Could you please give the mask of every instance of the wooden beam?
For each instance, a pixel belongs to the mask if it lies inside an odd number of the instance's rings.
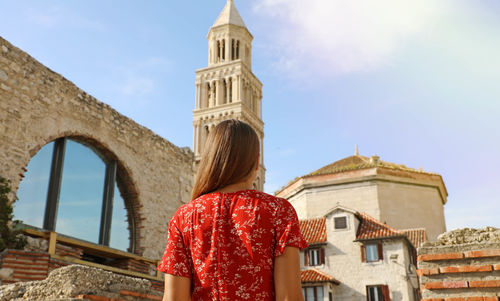
[[[87,242],[78,239],[67,237],[63,235],[57,235],[57,242],[66,245],[80,248],[90,254],[97,255],[114,258],[128,258],[152,264],[157,264],[157,260],[147,258],[134,254],[114,249],[108,247]],[[50,233],[57,234],[54,232],[44,232],[33,229],[27,228],[29,229],[24,229],[24,233],[30,236],[38,237],[48,239],[50,239]],[[55,245],[54,250],[55,252]]]
[[[57,234],[56,232],[50,232],[49,235],[49,246],[48,251],[49,255],[54,255],[56,250]]]

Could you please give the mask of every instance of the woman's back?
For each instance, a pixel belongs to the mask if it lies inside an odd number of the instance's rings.
[[[170,221],[168,243],[159,270],[169,274],[191,278],[193,287],[192,300],[274,300],[273,269],[275,256],[281,255],[286,245],[303,248],[307,245],[300,233],[296,212],[287,201],[255,190],[244,190],[235,192],[206,194],[181,207]]]

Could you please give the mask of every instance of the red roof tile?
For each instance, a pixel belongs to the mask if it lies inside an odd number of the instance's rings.
[[[358,229],[356,237],[357,240],[368,239],[381,238],[388,237],[403,236],[403,234],[397,230],[383,223],[368,215],[363,213],[359,213],[358,217],[359,216],[361,220]]]
[[[326,243],[327,237],[326,230],[326,226],[325,221],[327,220],[323,217],[324,218],[319,218],[300,220],[299,223],[301,232],[308,244]]]
[[[337,285],[341,283],[332,276],[324,272],[317,270],[319,269],[311,268],[313,269],[301,270],[301,282],[331,282]]]
[[[400,230],[400,232],[406,235],[415,248],[419,248],[423,243],[427,241],[426,229],[422,228],[417,228],[419,229],[408,229]]]

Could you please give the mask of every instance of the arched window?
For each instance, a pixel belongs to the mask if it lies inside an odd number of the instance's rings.
[[[221,45],[220,41],[217,41],[217,62],[220,62],[221,58]]]
[[[14,214],[16,219],[22,220],[25,224],[95,243],[126,251],[133,252],[134,246],[133,232],[134,226],[133,212],[126,209],[126,204],[117,186],[117,162],[105,157],[97,151],[80,141],[64,138],[60,138],[44,146],[32,159],[28,165],[26,174],[18,190],[18,200],[14,206]]]

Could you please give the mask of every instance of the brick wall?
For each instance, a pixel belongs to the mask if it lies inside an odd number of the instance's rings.
[[[13,273],[11,277],[2,281],[2,284],[6,284],[38,280],[43,280],[48,276],[49,268],[49,256],[47,253],[31,252],[16,250],[6,250],[1,256],[2,258],[0,268],[5,269],[12,269]]]
[[[418,250],[418,267],[417,274],[419,275],[422,294],[425,301],[500,301],[500,243],[471,243],[473,244],[425,246]]]

